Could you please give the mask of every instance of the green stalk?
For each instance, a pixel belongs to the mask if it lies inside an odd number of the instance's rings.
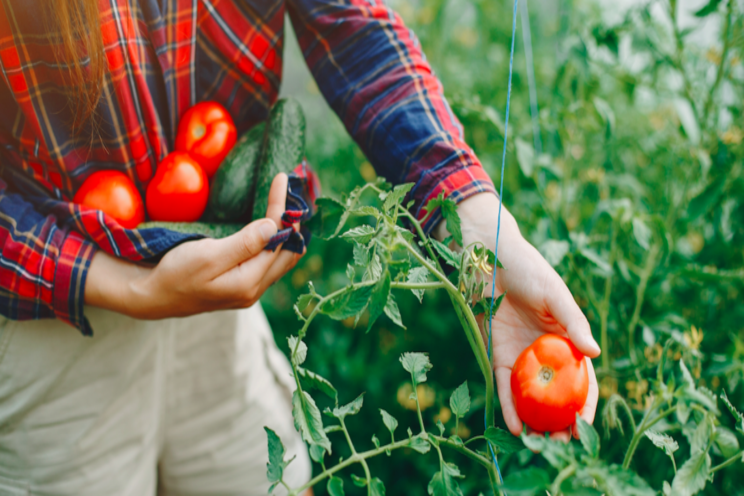
[[[744,451],[740,451],[740,452],[733,456],[729,458],[720,464],[712,468],[709,473],[712,474],[736,462],[737,461],[741,460],[744,455]]]
[[[612,270],[605,280],[604,295],[601,306],[599,310],[600,316],[600,338],[602,349],[606,351],[602,355],[602,368],[605,374],[610,372],[609,358],[608,319],[610,307],[610,302],[612,290],[612,283],[614,271],[614,265],[616,250],[617,228],[613,224],[611,237],[609,263]]]
[[[635,346],[635,331],[640,319],[640,314],[645,297],[645,293],[647,286],[656,264],[660,248],[658,244],[654,244],[650,247],[645,264],[640,275],[640,279],[636,291],[635,306],[627,330],[629,341],[629,352],[632,363],[637,364],[637,356]]]
[[[645,431],[678,409],[675,406],[661,412],[652,420],[648,420],[650,413],[656,408],[657,404],[656,401],[646,414],[639,427],[635,431],[623,461],[623,468],[628,469],[635,452],[640,441],[643,438]]]

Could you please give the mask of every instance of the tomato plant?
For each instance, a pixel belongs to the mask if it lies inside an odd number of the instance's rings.
[[[231,116],[223,106],[216,102],[207,101],[198,103],[185,112],[179,123],[175,146],[178,151],[188,152],[204,170],[210,179],[216,172],[221,163],[233,147],[237,139],[237,132]]]
[[[209,194],[208,178],[199,164],[188,154],[184,152],[172,152],[159,164],[155,174],[148,186],[146,194],[146,201],[147,211],[151,219],[157,221],[190,222],[198,220],[205,211]]]
[[[580,412],[587,398],[589,381],[585,358],[568,339],[557,335],[543,335],[536,340],[519,355],[512,370],[511,384],[518,416],[531,428],[539,432],[556,432],[567,428],[574,423],[576,414]]]
[[[144,221],[145,209],[140,194],[132,180],[126,175],[119,171],[98,171],[88,177],[74,195],[73,202],[100,210],[112,217],[123,227],[130,229],[134,228]]]

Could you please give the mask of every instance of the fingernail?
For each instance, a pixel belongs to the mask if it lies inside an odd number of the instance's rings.
[[[264,241],[268,242],[271,238],[276,232],[276,227],[273,221],[268,220],[261,223],[258,227],[258,229]]]

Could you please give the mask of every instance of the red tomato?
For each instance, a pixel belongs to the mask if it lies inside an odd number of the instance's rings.
[[[589,378],[585,358],[568,339],[558,335],[546,334],[536,340],[520,354],[514,365],[511,376],[511,386],[518,416],[531,428],[540,432],[554,432],[566,429],[575,422],[575,415],[580,412],[584,405],[588,394]]]
[[[231,150],[237,139],[237,132],[231,116],[223,106],[215,102],[201,102],[190,108],[181,118],[178,129],[175,146],[178,151],[188,152],[201,166],[209,178],[214,175],[222,161]]]
[[[113,218],[124,228],[132,229],[145,220],[145,209],[140,194],[132,180],[122,172],[109,170],[96,172],[90,175],[74,195],[73,202],[100,210]]]
[[[146,194],[146,201],[147,211],[151,219],[156,221],[193,222],[200,218],[206,207],[209,194],[208,178],[203,170],[195,160],[188,154],[184,152],[172,152],[158,165],[155,175],[148,186]]]

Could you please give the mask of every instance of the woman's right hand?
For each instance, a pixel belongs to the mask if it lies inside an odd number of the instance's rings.
[[[184,243],[170,250],[155,267],[146,267],[122,260],[100,251],[93,257],[86,281],[85,303],[141,319],[156,319],[190,315],[221,309],[249,307],[257,301],[268,287],[294,267],[301,255],[278,249],[273,252],[263,249],[276,232],[286,205],[287,175],[279,174],[274,180],[270,191],[267,218],[253,222],[234,235],[219,240],[207,238]]]

